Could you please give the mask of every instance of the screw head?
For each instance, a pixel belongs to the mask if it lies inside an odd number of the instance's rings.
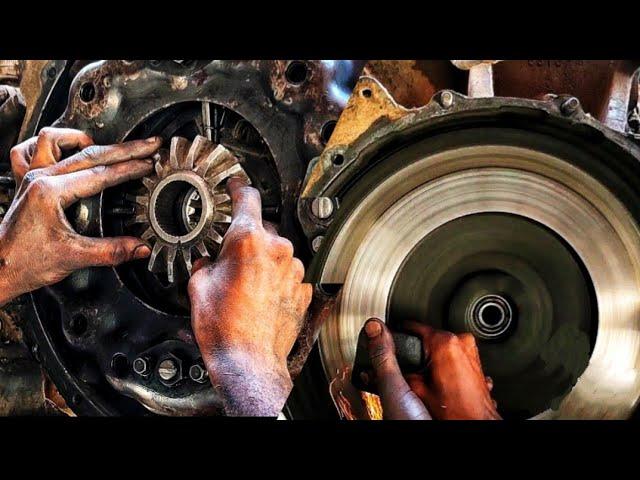
[[[149,363],[147,359],[142,357],[139,357],[134,360],[133,365],[133,369],[135,373],[139,375],[144,375],[142,376],[149,374],[150,366],[149,368]]]
[[[174,379],[178,374],[178,367],[176,363],[173,359],[165,359],[159,363],[158,367],[157,372],[160,378],[165,381],[170,381]]]
[[[579,108],[580,104],[579,100],[575,97],[570,97],[561,104],[561,109],[562,113],[566,115],[570,115],[576,112],[577,109]]]
[[[440,104],[441,104],[443,108],[449,108],[453,105],[454,101],[454,97],[452,93],[449,91],[443,91],[440,96]]]
[[[189,377],[194,381],[200,383],[205,383],[207,380],[208,374],[207,370],[198,364],[195,364],[190,367],[189,372]]]
[[[324,236],[318,236],[313,239],[311,244],[313,252],[317,252],[319,250],[324,239]]]
[[[318,197],[313,199],[311,206],[311,209],[314,216],[320,219],[326,219],[330,217],[333,213],[334,209],[334,205],[332,200],[328,197]]]

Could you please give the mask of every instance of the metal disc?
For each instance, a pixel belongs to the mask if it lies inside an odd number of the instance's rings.
[[[420,320],[432,326],[457,333],[470,332],[476,337],[485,374],[491,376],[494,382],[493,396],[503,417],[529,418],[556,404],[568,393],[587,366],[597,322],[591,308],[590,281],[575,255],[562,241],[541,225],[520,216],[495,213],[483,213],[458,218],[438,228],[428,235],[415,247],[399,270],[393,285],[388,308],[388,322],[393,325],[408,319]]]
[[[549,366],[562,365],[568,378],[582,370],[584,358],[568,359],[562,356],[565,348],[583,353],[591,337],[596,337],[588,364],[568,393],[562,397],[562,380],[552,389],[547,376],[529,387],[548,389],[546,395],[536,390],[535,395],[545,398],[546,409],[535,418],[626,418],[631,415],[640,396],[640,379],[638,375],[638,354],[640,350],[640,232],[630,213],[614,195],[593,177],[565,160],[533,149],[502,145],[479,145],[441,151],[402,166],[371,189],[348,214],[332,241],[321,275],[321,283],[344,283],[339,304],[320,335],[320,350],[326,374],[330,378],[340,369],[353,363],[358,333],[368,317],[390,318],[393,286],[407,260],[424,239],[451,222],[478,214],[495,213],[516,216],[544,227],[558,244],[550,257],[573,267],[562,274],[572,275],[578,290],[564,289],[565,302],[587,305],[589,282],[592,286],[597,322],[589,323],[590,313],[582,312],[575,320],[563,322],[548,320],[539,327],[552,329],[550,334],[538,337],[548,339],[550,354],[545,357]],[[520,276],[530,267],[533,286],[540,264],[523,261]],[[534,413],[541,407],[515,404],[509,406],[510,410]],[[537,302],[555,302],[548,291],[548,297],[538,292]],[[531,289],[522,282],[509,288]],[[543,282],[537,288],[542,293],[550,287]],[[572,326],[567,334],[559,327],[564,324]],[[506,364],[512,358],[501,358]],[[550,273],[555,268],[550,261]]]

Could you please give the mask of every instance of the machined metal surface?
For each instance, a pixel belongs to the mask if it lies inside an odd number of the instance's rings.
[[[343,285],[337,305],[320,336],[320,357],[328,381],[353,363],[359,331],[370,316],[390,320],[396,306],[393,288],[407,292],[409,287],[399,287],[399,275],[421,242],[454,222],[495,214],[542,226],[558,239],[557,254],[548,249],[549,269],[564,262],[574,271],[570,285],[584,285],[564,292],[562,299],[549,296],[539,300],[555,306],[550,324],[539,323],[538,334],[529,336],[531,344],[514,356],[502,356],[502,374],[511,369],[526,380],[526,369],[536,365],[550,374],[542,383],[531,382],[528,386],[546,388],[553,383],[551,372],[566,377],[547,393],[543,410],[530,405],[520,411],[536,418],[627,418],[633,414],[640,394],[638,363],[640,332],[640,237],[636,193],[638,148],[631,140],[610,130],[582,112],[579,105],[570,111],[561,107],[569,98],[550,97],[547,102],[490,98],[470,99],[453,93],[452,102],[442,102],[443,92],[437,94],[427,106],[411,111],[398,106],[374,80],[364,78],[356,88],[352,103],[345,111],[346,120],[336,126],[335,144],[330,145],[309,173],[298,211],[309,237],[325,236],[310,273],[320,284]],[[522,328],[520,305],[495,288],[468,297],[466,304],[475,327],[480,326],[477,308],[498,307],[497,323],[506,327],[498,339],[485,338],[466,323],[464,308],[456,331],[472,331],[479,340],[484,363],[490,363],[491,345],[504,347]],[[442,240],[441,256],[424,265],[426,277],[451,254],[472,250],[459,235]],[[341,206],[330,222],[323,222],[309,213],[312,199],[322,196],[338,199]],[[583,310],[567,322],[556,310],[573,302]],[[597,134],[602,140],[596,150],[584,150],[580,137]],[[413,292],[408,304],[429,303],[431,290]],[[442,318],[410,318],[441,326]],[[515,222],[511,237],[522,240]],[[517,332],[505,319],[513,313]],[[375,112],[353,120],[348,117],[356,113]],[[523,266],[518,271],[521,276],[531,267]],[[496,236],[495,248],[499,254],[500,240]],[[424,313],[417,306],[413,314]],[[520,255],[526,260],[527,248]]]
[[[161,257],[164,263],[159,269],[166,271],[169,283],[174,282],[174,263],[178,261],[183,263],[186,270],[190,275],[193,255],[210,256],[212,251],[218,248],[231,218],[231,202],[224,186],[227,179],[232,176],[243,178],[250,183],[249,178],[235,156],[222,145],[215,145],[204,136],[196,136],[192,143],[181,137],[172,137],[169,154],[164,156],[155,164],[156,176],[147,178],[143,182],[149,191],[148,195],[134,197],[139,208],[131,223],[140,223],[148,226],[141,236],[154,244],[148,267],[150,271],[157,270]]]

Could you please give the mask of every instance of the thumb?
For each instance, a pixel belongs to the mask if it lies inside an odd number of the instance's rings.
[[[93,266],[116,266],[125,262],[148,257],[152,251],[140,238],[130,237],[104,238],[91,238],[78,236],[83,240],[79,241],[79,250],[75,255],[76,261],[76,268],[83,268]]]
[[[364,327],[368,342],[368,350],[375,375],[376,382],[383,409],[384,418],[400,420],[417,419],[431,419],[430,415],[422,402],[411,389],[403,376],[395,355],[395,347],[391,333],[381,320],[373,318],[367,321]]]

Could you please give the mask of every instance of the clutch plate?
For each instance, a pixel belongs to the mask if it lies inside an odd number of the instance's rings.
[[[504,418],[629,418],[640,396],[638,357],[640,350],[640,236],[637,207],[638,166],[629,149],[637,154],[636,146],[614,144],[622,140],[609,131],[596,142],[584,142],[585,133],[593,138],[591,119],[578,126],[575,117],[567,122],[551,103],[506,99],[468,99],[456,96],[460,109],[447,112],[435,101],[423,109],[389,114],[353,142],[329,148],[317,164],[339,155],[342,160],[329,171],[319,169],[307,176],[306,199],[327,198],[340,208],[324,228],[300,207],[300,215],[310,234],[324,238],[310,272],[320,284],[341,286],[339,301],[320,336],[319,358],[328,381],[353,364],[358,335],[367,318],[379,317],[393,326],[410,319],[455,332],[469,332],[476,336],[485,373],[494,379],[494,396]],[[387,95],[369,79],[361,88],[369,89],[368,98]]]

